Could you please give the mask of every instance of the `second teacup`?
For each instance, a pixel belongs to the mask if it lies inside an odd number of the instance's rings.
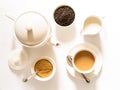
[[[31,70],[32,73],[36,73],[35,79],[42,81],[47,81],[51,79],[54,75],[56,70],[56,65],[53,59],[47,56],[44,56],[40,58],[35,62],[34,63]]]

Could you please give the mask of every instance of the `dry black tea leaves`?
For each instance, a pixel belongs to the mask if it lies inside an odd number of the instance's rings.
[[[61,6],[57,8],[54,13],[54,18],[57,24],[61,25],[62,26],[67,26],[71,24],[72,24],[73,20],[74,22],[75,17],[75,13],[73,9],[71,7],[67,6]]]

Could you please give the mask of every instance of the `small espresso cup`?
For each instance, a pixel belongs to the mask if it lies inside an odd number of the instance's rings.
[[[40,81],[47,81],[51,79],[54,75],[56,70],[56,65],[53,59],[47,56],[44,56],[38,59],[34,62],[32,67],[31,70],[32,74],[36,73],[35,78],[36,79]]]
[[[78,48],[73,51],[72,55],[68,55],[67,58],[70,64],[75,70],[76,71],[81,74],[82,73],[83,74],[87,74],[92,73],[95,69],[98,63],[97,59],[98,59],[96,51],[94,51],[94,49],[87,47],[80,47],[82,48]]]

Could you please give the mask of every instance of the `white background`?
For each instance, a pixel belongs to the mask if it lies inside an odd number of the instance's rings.
[[[120,88],[119,82],[120,80],[120,42],[119,40],[120,36],[120,5],[119,0],[50,0],[0,0],[0,90],[119,90]],[[28,53],[29,57],[28,64],[26,64],[26,68],[21,71],[15,71],[10,69],[8,65],[8,57],[12,50],[16,48],[16,49],[21,47],[18,46],[22,46],[15,40],[14,33],[14,21],[12,21],[6,17],[5,16],[6,12],[14,16],[15,18],[25,11],[36,11],[40,13],[46,17],[46,18],[50,23],[52,27],[52,36],[61,43],[61,46],[58,48],[55,47],[50,45],[50,46],[47,45],[33,49],[24,48]],[[92,37],[93,41],[89,40],[90,41],[94,44],[100,49],[103,56],[103,64],[102,69],[99,75],[88,84],[84,81],[79,80],[71,76],[66,70],[66,56],[71,47],[75,46],[75,45],[80,43],[80,39],[84,37],[80,35],[80,31],[82,28],[85,19],[86,17],[91,15],[95,15],[101,18],[104,29],[100,33],[99,38],[96,39],[96,35]],[[56,73],[55,75],[50,81],[46,82],[40,82],[33,78],[29,82],[25,83],[22,82],[22,77],[27,76],[31,73],[30,70],[31,64],[37,57],[47,55],[51,57],[55,60],[57,67]],[[55,22],[54,23],[53,15],[54,11],[58,6],[64,4],[71,6],[74,10],[76,16],[73,24],[68,27],[65,28],[57,26]]]

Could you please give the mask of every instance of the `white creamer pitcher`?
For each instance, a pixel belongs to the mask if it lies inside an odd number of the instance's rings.
[[[103,29],[102,26],[102,22],[100,18],[94,15],[90,15],[92,16],[89,16],[84,20],[83,27],[81,31],[81,34],[84,35],[94,35],[99,34],[99,32]]]

